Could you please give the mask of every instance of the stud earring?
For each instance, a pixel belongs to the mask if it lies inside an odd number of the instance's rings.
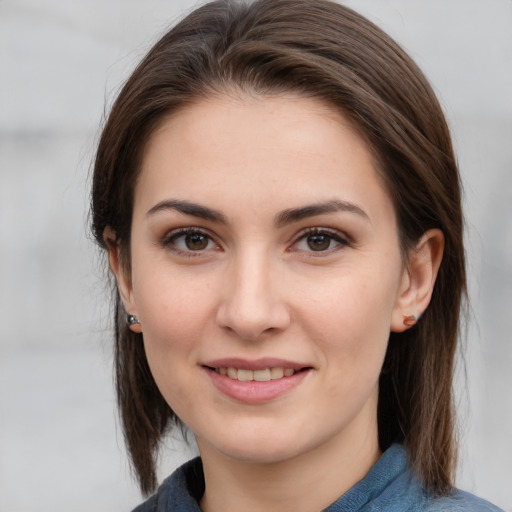
[[[135,325],[140,325],[140,322],[135,315],[129,314],[127,316],[127,321],[130,326]]]
[[[417,323],[418,319],[418,317],[414,315],[410,315],[408,316],[404,316],[403,319],[403,324],[408,327],[412,327],[413,326]]]

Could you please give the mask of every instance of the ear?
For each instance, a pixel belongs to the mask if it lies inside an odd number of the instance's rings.
[[[403,273],[398,296],[392,315],[390,329],[394,332],[403,332],[416,323],[417,319],[423,314],[430,302],[438,271],[442,260],[444,247],[444,235],[440,229],[431,229],[422,236],[415,248],[410,251],[405,269]]]
[[[131,282],[131,278],[125,264],[123,264],[121,257],[119,244],[117,240],[115,232],[108,226],[104,229],[103,237],[108,250],[109,264],[110,268],[116,279],[117,285],[124,307],[128,314],[137,316],[137,312],[133,295]],[[134,333],[142,333],[142,327],[140,323],[138,324],[130,324],[130,328]]]

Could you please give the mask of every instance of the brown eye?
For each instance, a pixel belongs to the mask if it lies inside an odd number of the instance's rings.
[[[346,235],[340,232],[327,228],[322,228],[312,228],[306,231],[303,235],[298,238],[294,244],[290,247],[289,251],[300,251],[312,255],[312,253],[317,253],[317,256],[322,256],[322,253],[328,255],[334,252],[350,245],[350,243]]]
[[[185,229],[179,229],[166,236],[162,241],[163,246],[171,251],[181,255],[195,256],[199,256],[205,253],[219,248],[215,243],[211,236],[207,233],[194,228],[187,228]]]
[[[185,244],[188,249],[193,251],[202,250],[208,246],[209,240],[207,236],[197,233],[195,234],[189,234],[185,236]]]
[[[309,248],[313,251],[323,251],[329,249],[332,241],[332,237],[326,234],[312,234],[307,237],[307,244]]]

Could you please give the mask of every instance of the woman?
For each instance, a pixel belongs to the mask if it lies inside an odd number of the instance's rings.
[[[498,510],[490,504],[453,488],[455,455],[452,379],[461,305],[466,289],[459,176],[446,123],[433,91],[419,69],[386,34],[352,10],[324,0],[261,0],[247,4],[226,1],[212,2],[191,13],[153,47],[123,87],[104,127],[96,157],[92,197],[93,229],[97,242],[107,250],[116,285],[116,389],[126,441],[142,491],[148,494],[156,489],[155,460],[160,442],[172,424],[186,424],[195,435],[201,456],[175,472],[139,510],[201,510],[209,512],[236,510]]]

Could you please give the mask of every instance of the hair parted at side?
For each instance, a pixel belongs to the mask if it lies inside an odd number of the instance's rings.
[[[130,236],[134,189],[145,145],[157,125],[167,116],[193,102],[212,95],[242,92],[265,95],[293,92],[322,100],[349,118],[374,151],[380,172],[394,203],[404,255],[429,228],[440,228],[445,235],[445,252],[429,307],[415,327],[401,334],[391,333],[380,383],[378,414],[379,441],[382,451],[395,441],[404,443],[412,465],[427,488],[436,493],[447,493],[453,484],[456,450],[452,388],[454,357],[458,338],[460,309],[466,290],[460,181],[448,128],[439,104],[425,76],[399,46],[379,28],[349,8],[327,0],[258,0],[251,2],[218,0],[199,7],[163,36],[140,63],[122,89],[109,114],[100,139],[94,166],[91,203],[93,233],[98,244],[105,249],[104,231],[107,226],[113,231],[126,269],[130,267]],[[143,493],[150,493],[156,486],[155,460],[160,440],[170,426],[180,422],[161,395],[151,375],[140,335],[130,332],[118,292],[115,288],[115,361],[117,397],[126,443]]]

